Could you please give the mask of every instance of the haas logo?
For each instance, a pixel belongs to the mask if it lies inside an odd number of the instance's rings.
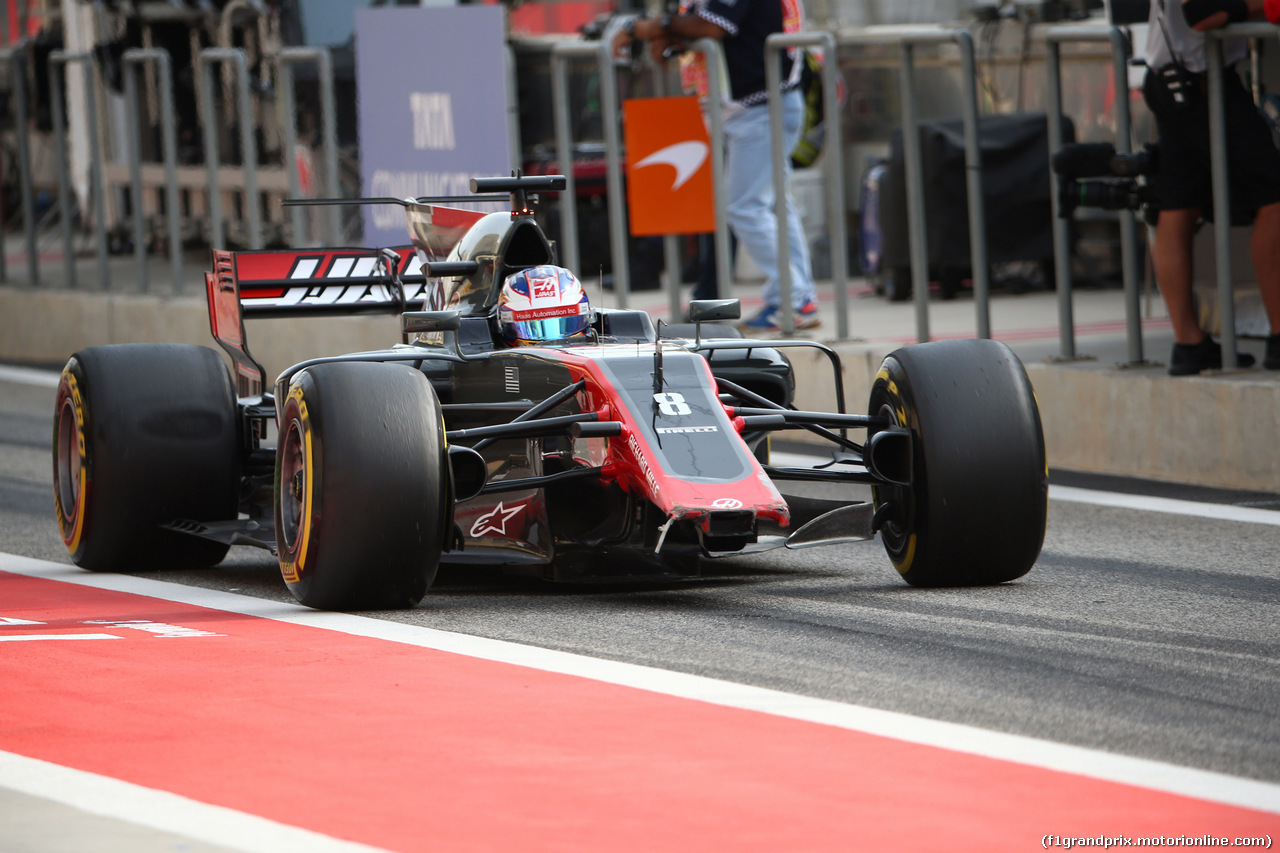
[[[712,502],[711,506],[716,509],[723,509],[727,510],[738,509],[742,507],[743,503],[739,500],[731,498],[719,498]]]
[[[531,297],[535,303],[541,300],[555,300],[559,295],[559,284],[557,278],[553,277],[545,278],[532,278],[530,283],[532,288]]]

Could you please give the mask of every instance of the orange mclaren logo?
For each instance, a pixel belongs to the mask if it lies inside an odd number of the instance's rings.
[[[631,235],[639,236],[702,233],[714,231],[715,219],[710,142],[697,99],[692,97],[634,99],[623,102],[627,155],[627,191]]]

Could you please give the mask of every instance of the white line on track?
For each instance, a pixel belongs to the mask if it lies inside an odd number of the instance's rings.
[[[1200,517],[1204,518],[1270,525],[1280,525],[1280,512],[1247,507],[1127,494],[1051,485],[1049,495],[1051,500],[1084,503],[1102,506]]]
[[[235,613],[320,628],[594,680],[722,706],[748,710],[970,754],[1280,814],[1280,785],[1015,735],[676,672],[348,614],[314,611],[294,605],[230,593],[155,581],[141,577],[84,572],[74,567],[0,553],[0,570],[141,595]],[[0,770],[0,784],[16,787],[11,775]]]
[[[1280,526],[1280,512],[1269,510],[1223,504],[1191,501],[1051,485],[1049,489],[1050,500],[1088,504],[1107,507],[1190,516],[1211,519]],[[798,453],[772,452],[771,457],[773,464],[792,467],[810,467],[828,462],[830,458]]]
[[[381,849],[333,838],[329,836],[170,793],[0,750],[0,785],[30,795],[61,803],[91,813],[249,853],[378,853]]]
[[[116,635],[97,633],[87,633],[83,634],[36,634],[14,635],[0,635],[0,642],[27,641],[51,641],[74,640],[104,640],[124,639]]]
[[[60,378],[60,373],[54,371],[4,365],[0,365],[0,381],[51,388],[57,388]]]

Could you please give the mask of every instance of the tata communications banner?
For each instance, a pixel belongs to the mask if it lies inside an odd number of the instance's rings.
[[[453,7],[385,7],[356,9],[356,60],[362,189],[364,196],[411,197],[470,194],[470,178],[510,174],[510,134],[503,15],[502,5]],[[364,242],[368,245],[400,245],[408,242],[404,209],[396,205],[365,206],[364,211]]]

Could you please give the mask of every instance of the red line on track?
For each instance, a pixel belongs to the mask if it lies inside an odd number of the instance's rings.
[[[850,731],[449,653],[140,596],[0,572],[0,616],[43,622],[48,626],[0,625],[0,633],[102,632],[83,621],[136,619],[210,631],[220,636],[169,637],[115,629],[127,642],[4,642],[0,655],[5,700],[0,707],[0,749],[174,793],[338,837],[396,850],[734,850],[1029,850],[1045,835],[1259,835],[1277,830],[1275,815]]]

